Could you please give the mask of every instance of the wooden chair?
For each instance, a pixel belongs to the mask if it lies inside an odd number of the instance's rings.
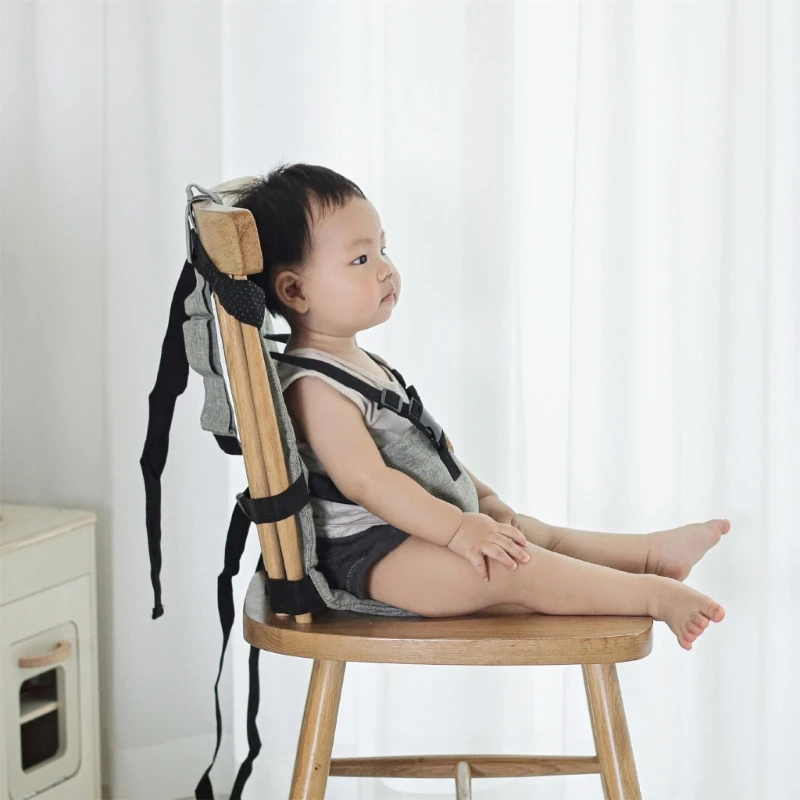
[[[592,616],[562,616],[510,613],[501,606],[474,615],[436,619],[382,616],[327,609],[314,619],[310,613],[294,617],[270,611],[263,572],[256,572],[249,585],[244,608],[244,639],[261,650],[314,660],[289,796],[293,800],[320,800],[324,798],[328,776],[454,778],[457,800],[471,798],[471,777],[509,777],[599,773],[606,799],[633,800],[641,797],[615,663],[642,659],[652,651],[652,619],[648,617]],[[581,665],[597,755],[569,756],[499,755],[430,755],[394,757],[330,758],[345,669],[347,661],[440,665]],[[214,297],[251,497],[272,496],[289,488],[284,458],[258,330],[230,316]],[[237,280],[264,269],[257,232],[251,211],[206,201],[194,205],[195,224],[202,245],[218,269]],[[295,516],[257,526],[264,563],[270,578],[301,579],[304,573]]]

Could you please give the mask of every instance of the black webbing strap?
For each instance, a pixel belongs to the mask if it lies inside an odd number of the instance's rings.
[[[195,792],[196,800],[214,800],[213,788],[209,776],[216,759],[221,744],[222,724],[218,690],[226,650],[235,615],[233,596],[232,577],[238,573],[242,554],[245,546],[250,521],[237,503],[233,510],[226,540],[223,572],[218,577],[217,587],[218,595],[218,609],[223,639],[217,678],[214,686],[217,739],[213,758],[211,763],[197,785]]]
[[[334,502],[352,505],[357,505],[356,502],[346,497],[336,486],[330,477],[324,474],[309,471],[308,487],[310,496],[316,498]]]
[[[235,617],[232,579],[239,571],[240,563],[251,521],[245,512],[248,502],[253,503],[260,513],[265,513],[264,498],[250,499],[249,488],[237,496],[237,502],[233,509],[226,540],[224,567],[218,578],[218,609],[223,638],[218,673],[214,688],[217,735],[216,747],[211,763],[201,778],[195,790],[196,800],[215,800],[210,775],[221,745],[222,723],[218,690],[228,641]],[[271,579],[266,575],[266,589],[272,612],[298,614],[319,611],[327,607],[306,573],[301,580]],[[249,693],[247,717],[249,751],[236,776],[230,800],[241,800],[241,792],[252,770],[252,765],[261,748],[256,722],[260,694],[258,666],[259,649],[251,646],[249,660]],[[271,499],[276,501],[272,507],[273,516],[291,507],[288,498],[293,497],[295,506],[305,506],[304,493],[296,488],[306,489],[302,473],[298,480],[283,492]],[[255,572],[264,571],[263,556],[259,554],[259,560]],[[262,521],[277,521],[280,517]]]
[[[252,771],[252,765],[261,748],[261,742],[258,732],[256,721],[260,698],[259,673],[258,669],[260,649],[251,645],[249,659],[249,692],[247,712],[247,731],[249,750],[247,757],[241,766],[235,780],[229,800],[241,800],[243,788]],[[263,571],[263,560],[260,555],[256,571]]]
[[[414,387],[409,387],[407,391],[411,400],[408,404],[395,392],[386,388],[379,389],[363,381],[346,371],[324,361],[298,356],[274,352],[270,354],[274,359],[321,372],[360,393],[377,404],[379,409],[385,407],[397,414],[408,419],[429,438],[454,481],[462,474],[460,469],[452,457],[444,430],[424,407]]]
[[[183,336],[183,324],[188,318],[185,312],[184,301],[196,286],[195,269],[186,260],[174,291],[155,384],[149,396],[149,417],[145,443],[140,461],[145,487],[146,509],[146,524],[154,600],[152,619],[156,619],[164,613],[161,597],[160,573],[162,564],[161,547],[161,478],[168,454],[169,436],[177,397],[185,391],[188,382],[189,366]]]
[[[309,501],[309,493],[302,471],[296,481],[285,490],[277,495],[258,498],[250,498],[249,487],[244,491],[236,495],[237,501],[249,519],[256,524],[276,521],[284,519],[300,511]]]

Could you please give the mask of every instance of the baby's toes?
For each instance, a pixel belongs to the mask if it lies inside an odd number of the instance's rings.
[[[731,522],[726,518],[715,520],[720,523],[721,523],[720,528],[723,535],[729,531],[731,527]]]
[[[725,615],[724,609],[718,604],[712,601],[711,600],[702,612],[711,620],[718,622],[722,621]]]
[[[702,632],[701,626],[689,620],[686,625],[686,629],[689,634],[691,634],[692,640],[696,639]]]
[[[692,640],[685,636],[679,636],[678,639],[680,646],[687,650],[692,650]]]
[[[714,528],[717,533],[720,537],[730,530],[730,521],[724,518],[714,518],[706,521],[706,525]]]
[[[709,624],[709,619],[699,611],[694,611],[696,612],[692,612],[690,619],[692,623],[704,630]]]

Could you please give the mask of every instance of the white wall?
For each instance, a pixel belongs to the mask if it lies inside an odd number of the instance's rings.
[[[326,164],[359,182],[380,212],[405,291],[390,323],[358,339],[398,368],[437,413],[466,464],[517,509],[558,525],[619,532],[654,530],[721,515],[731,518],[733,530],[693,571],[688,583],[722,602],[728,615],[687,654],[659,622],[652,656],[619,669],[644,797],[665,800],[787,800],[800,794],[793,758],[800,708],[792,667],[800,654],[790,613],[798,603],[800,462],[798,382],[800,58],[798,4],[405,3],[7,2],[0,4],[2,123],[0,127],[0,497],[3,501],[90,508],[97,511],[104,775],[119,800],[187,797],[212,757],[214,733],[213,685],[221,645],[215,592],[233,494],[244,487],[239,468],[199,426],[202,381],[194,374],[178,403],[164,482],[164,616],[154,623],[139,459],[171,294],[184,258],[184,187],[267,171],[280,159]],[[573,668],[459,670],[348,666],[334,755],[435,750],[589,752],[592,740],[579,673]],[[261,751],[248,796],[273,796],[286,785],[304,701],[304,663],[262,655]],[[230,790],[231,756],[245,757],[246,649],[237,615],[222,692],[226,749],[212,776],[223,793]],[[589,776],[526,782],[533,798],[600,798],[598,781]],[[330,798],[391,798],[398,781],[365,782],[359,789],[335,779]],[[251,541],[235,589],[240,600],[255,563]],[[505,800],[523,785],[477,784]],[[414,781],[399,785],[411,794],[434,788]],[[427,721],[444,697],[450,713]]]

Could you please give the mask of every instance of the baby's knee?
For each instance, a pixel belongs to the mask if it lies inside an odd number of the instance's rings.
[[[509,567],[494,559],[487,559],[488,582],[481,581],[488,589],[487,595],[496,598],[497,604],[508,603],[520,605],[530,608],[531,586],[534,579],[534,572],[543,554],[547,553],[547,548],[533,543],[529,541],[524,550],[530,555],[530,560],[523,563],[515,561],[517,567]]]

